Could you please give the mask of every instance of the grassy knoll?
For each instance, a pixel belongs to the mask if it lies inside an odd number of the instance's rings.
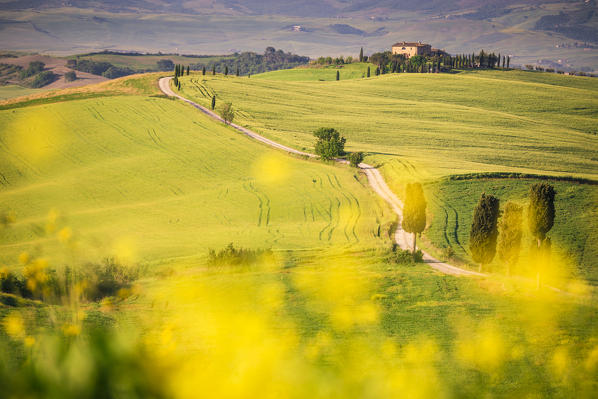
[[[537,82],[539,74],[510,71],[506,72],[467,72],[455,74],[392,74],[375,78],[348,80],[337,82],[300,82],[247,78],[199,76],[184,77],[182,93],[208,105],[207,93],[215,93],[220,101],[231,101],[240,111],[238,122],[279,141],[300,148],[313,149],[312,131],[321,126],[334,126],[347,137],[348,149],[366,151],[366,161],[376,164],[399,158],[413,164],[420,174],[433,177],[455,173],[486,171],[513,171],[597,177],[598,163],[594,156],[596,149],[596,130],[598,79],[559,77],[546,74],[546,83]],[[574,82],[583,82],[585,88],[565,87],[572,78]],[[312,69],[299,69],[293,73],[315,74]],[[496,78],[498,73],[514,79]],[[561,79],[561,85],[554,85],[554,79]],[[388,177],[393,174],[384,167]]]
[[[13,213],[17,222],[2,230],[2,263],[15,264],[18,254],[25,252],[52,257],[71,253],[103,256],[120,254],[131,261],[156,262],[175,257],[205,256],[208,248],[219,248],[230,242],[245,246],[271,247],[277,249],[337,246],[376,246],[385,242],[384,226],[390,216],[364,182],[348,169],[295,159],[256,143],[217,123],[179,101],[145,96],[110,96],[16,108],[0,112],[0,134],[3,156],[0,162],[2,185],[0,195],[3,211]],[[79,243],[73,249],[71,240]]]

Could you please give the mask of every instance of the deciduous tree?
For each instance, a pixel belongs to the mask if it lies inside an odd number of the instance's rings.
[[[317,139],[315,146],[315,152],[324,160],[329,160],[344,154],[344,146],[346,141],[345,137],[341,137],[339,132],[333,128],[320,128],[314,132],[314,135]]]

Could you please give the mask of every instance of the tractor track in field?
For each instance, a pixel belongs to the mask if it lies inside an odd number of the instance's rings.
[[[386,201],[398,217],[397,228],[394,235],[395,241],[402,249],[410,249],[410,235],[401,228],[402,212],[403,205],[396,195],[391,191],[379,170],[372,166],[361,162],[358,167],[366,174],[371,187],[380,197]],[[317,158],[316,155],[298,150],[278,143],[248,129],[230,122],[230,126],[249,137],[265,144],[271,147],[293,154],[311,158]],[[452,275],[485,276],[484,274],[460,268],[441,261],[424,252],[424,262],[434,269],[443,273]],[[213,119],[224,122],[222,118],[214,112],[192,101],[177,94],[171,89],[170,84],[172,77],[166,77],[159,80],[159,85],[160,89],[165,95],[177,98],[187,103]],[[337,159],[336,162],[347,164],[347,160]],[[328,233],[331,235],[332,231]]]

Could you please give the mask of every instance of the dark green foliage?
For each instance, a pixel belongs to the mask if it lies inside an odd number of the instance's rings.
[[[131,75],[135,73],[136,72],[131,69],[126,67],[124,68],[113,66],[112,66],[106,70],[102,75],[103,76],[110,79],[113,79],[125,76]]]
[[[340,79],[340,73],[337,69],[336,74],[336,81],[339,81]]]
[[[522,220],[523,208],[515,203],[511,202],[508,202],[504,209],[499,225],[500,231],[498,246],[498,252],[500,260],[504,262],[507,266],[507,275],[509,275],[512,266],[516,265],[519,257],[522,235]]]
[[[232,103],[228,102],[223,104],[220,111],[220,115],[226,124],[230,124],[234,119],[235,115],[235,112],[232,106]]]
[[[57,75],[51,71],[43,71],[36,75],[30,85],[33,88],[40,88],[45,86],[53,82],[57,79],[58,79],[58,75]]]
[[[23,79],[30,77],[43,71],[45,67],[45,63],[38,61],[35,61],[31,62],[26,70],[21,71],[20,75],[22,80]]]
[[[187,66],[186,75],[189,75],[190,73],[190,66]]]
[[[76,80],[77,79],[76,72],[74,71],[69,71],[64,74],[64,78],[66,82],[71,82]]]
[[[367,72],[367,77],[369,78],[371,75],[370,65],[369,67],[368,65]]]
[[[413,251],[416,251],[416,240],[417,234],[421,234],[424,230],[426,226],[426,210],[427,204],[421,183],[410,183],[406,185],[403,213],[402,228],[406,231],[414,234],[413,243]]]
[[[496,246],[498,234],[498,219],[500,215],[499,207],[500,203],[499,199],[491,195],[487,195],[483,193],[474,211],[473,220],[470,232],[470,240],[469,247],[472,255],[472,259],[477,263],[481,265],[489,264],[494,258],[496,251]]]
[[[202,75],[205,76],[206,72],[206,68],[204,65],[202,68]]]
[[[106,62],[98,62],[90,60],[82,59],[84,60],[73,60],[74,64],[72,68],[80,71],[102,76],[106,77],[110,79],[126,76],[130,75],[135,73],[135,71],[127,67],[123,67],[123,68],[115,66],[110,63]]]
[[[358,167],[358,165],[362,162],[363,162],[364,157],[362,152],[354,152],[349,154],[347,158],[349,162],[352,167]]]
[[[208,256],[208,264],[221,266],[226,265],[234,266],[237,265],[245,265],[254,264],[265,258],[272,257],[273,253],[270,249],[255,249],[235,248],[232,242],[227,247],[217,252],[210,249]]]
[[[169,71],[173,69],[174,68],[174,64],[172,60],[168,59],[160,59],[162,60],[158,60],[156,64],[159,71]]]
[[[206,67],[223,72],[227,68],[239,68],[239,75],[254,74],[283,69],[288,69],[309,63],[309,57],[305,57],[285,52],[268,47],[263,55],[252,52],[245,52],[218,60],[209,62]]]
[[[227,76],[229,71],[228,66],[225,66],[224,73],[225,76]]]
[[[540,246],[540,242],[544,240],[548,232],[553,227],[555,215],[554,199],[556,193],[553,186],[546,183],[536,183],[530,187],[528,211],[528,223],[530,232],[538,241],[538,246]]]
[[[511,67],[510,66],[510,56],[508,56],[507,59],[507,68]]]
[[[239,68],[238,66],[236,69],[236,76],[238,77],[240,75]]]
[[[216,101],[216,97],[214,96],[212,96],[211,103],[211,109],[213,110],[215,109]]]
[[[212,70],[212,75],[215,75],[216,73],[216,67],[217,66],[213,65]]]
[[[346,141],[345,137],[341,137],[339,132],[333,128],[320,128],[314,132],[314,135],[317,139],[315,146],[315,152],[324,160],[330,160],[339,156],[344,155],[344,146]]]
[[[375,75],[378,76],[380,75],[380,67],[377,67],[375,71]]]
[[[364,58],[363,50],[363,46],[360,50],[359,57],[359,62],[363,62]]]

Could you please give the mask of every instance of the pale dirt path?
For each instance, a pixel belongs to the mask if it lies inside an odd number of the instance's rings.
[[[362,163],[358,165],[366,175],[373,190],[388,203],[393,210],[398,216],[399,221],[395,235],[395,242],[403,249],[409,249],[412,236],[401,228],[402,212],[403,205],[396,195],[391,191],[379,170],[368,164]],[[485,274],[467,270],[445,263],[424,252],[424,262],[434,269],[446,274],[457,275],[480,276],[485,276]],[[312,158],[318,157],[313,154],[300,151],[273,141],[262,136],[248,129],[233,123],[229,123],[233,128],[254,139],[273,147],[287,152]],[[222,118],[214,112],[200,105],[177,94],[171,89],[170,84],[171,77],[164,77],[159,80],[159,86],[162,92],[168,96],[175,97],[191,105],[210,117],[224,123]],[[345,160],[337,159],[336,161],[342,163],[349,163]]]

